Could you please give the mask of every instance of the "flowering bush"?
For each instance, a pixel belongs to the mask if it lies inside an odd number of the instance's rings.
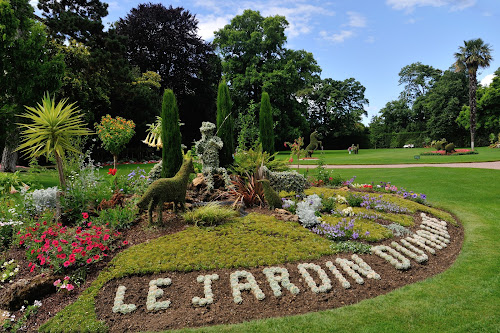
[[[329,239],[334,241],[341,240],[351,240],[349,239],[355,240],[359,238],[359,231],[354,230],[354,224],[355,220],[351,219],[348,223],[346,219],[343,219],[336,224],[337,225],[332,225],[325,223],[320,224],[319,226],[312,229],[313,232],[319,235],[323,235]],[[365,235],[366,236],[370,235],[368,231]]]
[[[102,147],[113,155],[114,159],[114,167],[116,168],[117,157],[135,133],[134,129],[136,124],[131,120],[126,120],[120,117],[113,118],[108,114],[102,118],[100,123],[95,125],[97,133],[102,143]]]
[[[3,262],[3,263],[0,267],[1,276],[0,278],[0,282],[4,282],[8,280],[10,282],[12,282],[12,278],[17,274],[19,270],[19,265],[14,261],[16,260],[12,259],[11,260]]]
[[[21,235],[19,245],[23,245],[27,248],[26,253],[29,263],[30,271],[33,272],[37,267],[51,269],[56,273],[69,269],[88,265],[101,260],[108,255],[105,253],[110,250],[110,247],[116,239],[120,236],[120,232],[113,232],[108,228],[97,226],[93,226],[91,222],[86,222],[86,227],[81,227],[71,228],[63,227],[61,223],[54,224],[50,224],[44,221],[43,223],[36,223],[35,227],[27,227],[23,235],[20,230],[17,234]]]
[[[302,150],[302,145],[303,147],[304,143],[303,137],[299,137],[298,139],[295,139],[293,143],[287,142],[283,143],[285,147],[289,147],[291,150],[291,154],[288,162],[291,163],[293,162],[293,157],[296,156],[297,158],[297,164],[300,169],[300,157],[304,150]]]
[[[72,291],[74,289],[74,285],[68,282],[70,282],[70,277],[66,275],[62,282],[60,279],[55,280],[53,284],[57,289],[58,292],[62,290]]]
[[[304,227],[309,228],[313,227],[320,223],[318,217],[316,213],[320,208],[322,204],[322,200],[318,195],[314,194],[309,196],[308,196],[302,201],[297,204],[296,212],[298,216],[300,222]]]

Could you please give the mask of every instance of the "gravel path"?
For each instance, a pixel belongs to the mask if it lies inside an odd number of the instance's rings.
[[[500,161],[496,161],[494,162],[482,162],[460,163],[433,164],[426,163],[418,164],[394,164],[372,165],[325,165],[325,168],[338,169],[352,169],[357,168],[361,169],[368,168],[399,168],[422,167],[449,167],[458,168],[456,167],[465,168],[474,168],[491,169],[500,170]],[[302,165],[301,163],[300,168],[314,168],[318,165]],[[291,168],[297,168],[297,165],[290,165]]]

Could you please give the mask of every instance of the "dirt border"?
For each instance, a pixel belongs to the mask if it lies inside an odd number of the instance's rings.
[[[245,270],[252,273],[266,296],[265,300],[259,301],[249,292],[242,292],[243,303],[238,305],[234,303],[229,284],[229,275],[239,269],[225,269],[184,273],[180,272],[170,272],[129,277],[110,281],[100,291],[96,299],[96,308],[97,318],[106,322],[111,332],[157,331],[161,330],[238,323],[250,320],[293,315],[335,308],[356,303],[364,299],[372,298],[409,284],[424,280],[448,269],[460,253],[464,237],[463,225],[454,226],[448,223],[448,231],[452,241],[446,248],[436,251],[436,255],[429,255],[428,263],[420,264],[411,259],[411,269],[404,271],[397,270],[384,260],[374,255],[359,255],[376,272],[381,275],[381,281],[364,278],[365,284],[359,285],[344,273],[343,274],[351,284],[351,289],[344,289],[326,267],[325,262],[329,260],[334,262],[337,257],[350,259],[352,254],[342,254],[325,256],[317,260],[305,260],[277,265],[286,268],[290,274],[290,281],[299,287],[300,293],[295,296],[283,289],[283,297],[275,297],[262,271],[263,267],[246,268]],[[332,281],[332,290],[326,293],[313,294],[298,271],[297,263],[314,263],[321,266]],[[154,313],[147,312],[145,308],[149,280],[166,277],[172,278],[172,285],[163,289],[166,294],[157,301],[172,300],[170,308]],[[190,303],[193,296],[203,296],[203,285],[195,281],[198,275],[217,273],[221,278],[213,283],[214,303],[205,307],[195,307]],[[111,311],[118,285],[125,285],[127,290],[124,302],[136,304],[137,310],[129,314],[118,314]],[[399,238],[394,238],[380,243],[386,245]],[[418,229],[421,221],[416,221],[412,231]],[[318,277],[312,272],[313,278],[319,283]]]

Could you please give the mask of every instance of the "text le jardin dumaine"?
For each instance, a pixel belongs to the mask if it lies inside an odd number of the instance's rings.
[[[443,249],[450,241],[446,222],[429,217],[422,213],[422,224],[413,236],[400,239],[400,244],[393,241],[390,246],[380,245],[372,247],[371,252],[387,261],[397,269],[405,270],[410,268],[410,261],[407,256],[419,263],[427,262],[428,257],[424,250],[431,254],[435,255],[437,250]],[[234,302],[239,305],[243,302],[241,291],[250,290],[258,300],[263,300],[265,296],[252,273],[243,270],[233,272],[230,276],[230,285]],[[312,292],[316,294],[326,292],[332,289],[332,283],[326,272],[321,266],[311,263],[302,263],[297,266],[299,272]],[[335,261],[346,274],[359,284],[365,283],[361,275],[367,278],[381,280],[380,276],[362,259],[353,253],[352,260],[336,258]],[[289,273],[287,269],[282,267],[270,267],[262,269],[275,297],[281,297],[283,287],[295,296],[300,292],[299,288],[289,280]],[[150,281],[146,304],[146,310],[153,312],[166,309],[171,305],[171,300],[157,301],[165,293],[160,287],[169,286],[172,282],[170,278],[160,278]],[[205,306],[214,302],[214,296],[212,290],[212,282],[220,279],[217,274],[197,276],[197,282],[204,284],[204,297],[192,297],[192,306]],[[112,310],[115,313],[127,314],[137,310],[136,304],[124,304],[126,286],[120,285],[117,289]],[[324,264],[345,289],[350,288],[350,283],[330,260]],[[321,282],[319,286],[309,272],[315,272]]]

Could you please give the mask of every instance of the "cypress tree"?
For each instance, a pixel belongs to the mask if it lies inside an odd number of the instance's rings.
[[[162,146],[162,167],[161,178],[171,178],[177,173],[181,166],[183,161],[181,142],[181,136],[179,124],[179,117],[177,104],[175,96],[171,89],[166,89],[163,96],[162,109],[161,117],[162,117],[162,129],[161,134]]]
[[[270,154],[273,154],[275,150],[274,147],[274,140],[273,121],[271,111],[271,107],[270,100],[269,96],[267,92],[263,92],[262,95],[260,108],[259,119],[260,140],[262,144],[262,149]]]
[[[217,125],[217,136],[220,137],[223,143],[223,147],[219,153],[219,158],[221,167],[226,167],[233,162],[234,144],[234,135],[233,131],[234,123],[231,112],[232,102],[229,93],[228,87],[225,81],[219,82],[217,101],[217,115],[216,119]]]

